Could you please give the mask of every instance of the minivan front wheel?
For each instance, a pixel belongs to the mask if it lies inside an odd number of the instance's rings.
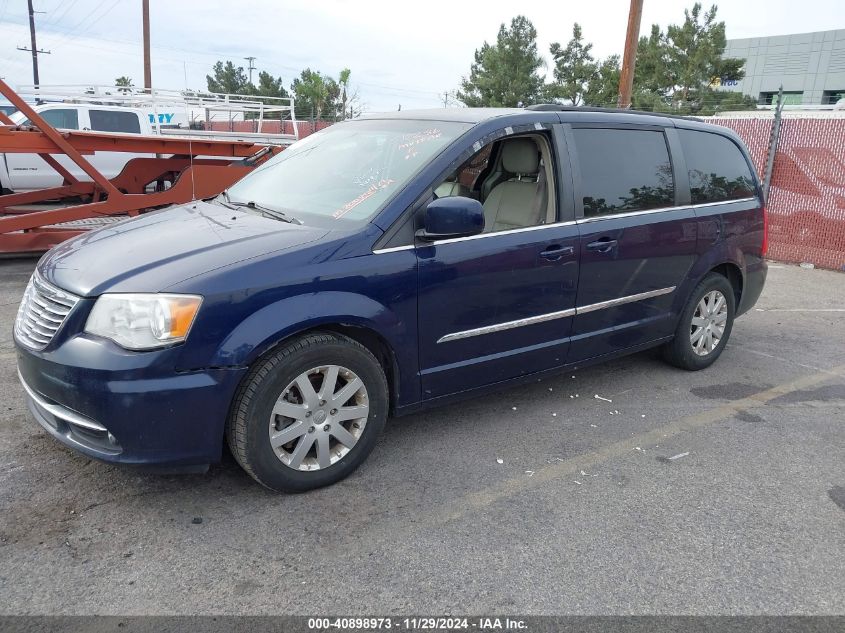
[[[238,463],[261,484],[278,491],[300,492],[334,483],[346,477],[362,463],[372,450],[387,418],[388,402],[387,382],[382,368],[370,351],[352,339],[329,333],[316,333],[290,341],[261,360],[250,372],[236,395],[226,430],[228,443]]]
[[[710,273],[694,290],[680,317],[674,339],[664,346],[664,358],[671,364],[687,370],[699,370],[708,367],[719,357],[728,341],[732,328],[735,311],[735,298],[733,289],[729,281],[722,274]]]

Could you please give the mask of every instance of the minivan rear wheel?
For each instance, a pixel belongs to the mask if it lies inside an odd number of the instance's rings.
[[[732,329],[735,312],[735,298],[733,289],[729,281],[723,276],[717,273],[709,273],[692,293],[680,317],[674,339],[664,346],[663,354],[666,361],[680,368],[693,371],[703,369],[709,366],[720,356],[726,345]]]
[[[370,351],[352,339],[331,333],[315,333],[291,340],[259,361],[246,378],[237,393],[226,429],[227,440],[233,455],[246,472],[266,487],[279,491],[300,492],[332,484],[346,477],[360,465],[371,452],[386,421],[388,408],[388,386],[383,369]]]

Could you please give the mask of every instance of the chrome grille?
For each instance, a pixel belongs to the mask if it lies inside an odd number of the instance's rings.
[[[32,276],[26,289],[20,305],[14,329],[16,338],[20,344],[35,350],[41,350],[45,348],[59,329],[67,316],[79,300],[77,296],[62,290],[43,280],[37,271]]]

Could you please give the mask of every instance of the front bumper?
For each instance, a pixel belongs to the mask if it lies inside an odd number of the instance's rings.
[[[17,345],[18,369],[30,410],[41,426],[61,443],[91,457],[108,462],[173,467],[209,464],[220,461],[225,421],[234,392],[247,369],[212,369],[184,372],[175,371],[173,361],[178,353],[173,349],[142,353],[127,353],[107,341],[78,337],[66,341],[52,353],[32,352]]]

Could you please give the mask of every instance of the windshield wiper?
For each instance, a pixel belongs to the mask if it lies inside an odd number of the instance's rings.
[[[298,225],[303,225],[302,221],[288,214],[281,210],[258,204],[253,201],[244,202],[231,200],[226,189],[221,194],[225,201],[231,208],[246,207],[260,212],[266,217]]]

